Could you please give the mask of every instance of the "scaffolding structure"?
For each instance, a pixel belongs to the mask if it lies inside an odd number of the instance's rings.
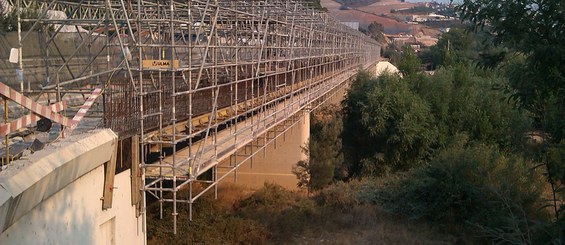
[[[146,194],[159,200],[163,218],[163,205],[171,203],[173,211],[173,234],[177,231],[177,207],[182,203],[188,204],[192,215],[192,203],[208,190],[217,190],[217,183],[258,152],[297,123],[305,111],[317,106],[334,93],[344,90],[356,71],[375,63],[380,53],[379,44],[359,32],[342,25],[327,14],[309,7],[308,1],[264,0],[233,1],[229,0],[99,0],[51,1],[7,0],[14,6],[39,9],[37,18],[20,20],[30,27],[25,32],[18,28],[20,49],[27,40],[36,38],[41,50],[34,59],[20,59],[19,68],[25,72],[30,70],[44,74],[35,84],[25,84],[21,80],[21,89],[37,98],[46,98],[50,101],[60,101],[66,98],[85,98],[95,87],[104,89],[101,98],[90,116],[100,118],[103,126],[113,129],[119,136],[121,143],[128,142],[132,153],[118,159],[128,159],[133,175],[141,177],[138,184],[140,212],[144,215]],[[219,176],[217,171],[218,163],[229,159],[231,168],[225,175]],[[193,183],[204,183],[205,188],[195,193]],[[188,198],[180,198],[177,194],[181,191],[188,191]],[[53,18],[57,12],[64,13],[65,18]],[[120,145],[122,152],[130,148]],[[67,113],[73,114],[72,107]]]

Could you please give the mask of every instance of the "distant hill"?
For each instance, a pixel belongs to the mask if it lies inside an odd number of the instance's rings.
[[[374,22],[377,22],[383,25],[385,34],[395,34],[404,33],[408,34],[438,36],[440,32],[419,24],[410,24],[396,20],[390,13],[392,9],[410,9],[419,5],[412,3],[402,2],[399,0],[381,0],[363,1],[366,2],[373,2],[373,3],[365,6],[359,7],[348,6],[347,8],[343,8],[343,1],[356,2],[363,2],[358,0],[320,0],[321,5],[327,9],[331,16],[341,21],[351,22],[349,21],[359,22],[361,28],[366,29],[368,25]]]

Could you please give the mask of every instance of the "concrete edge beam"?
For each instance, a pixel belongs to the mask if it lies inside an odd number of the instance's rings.
[[[53,145],[33,155],[29,159],[12,163],[18,170],[0,174],[0,232],[4,231],[39,204],[77,179],[110,160],[114,152],[118,137],[111,129],[103,129],[71,137]]]

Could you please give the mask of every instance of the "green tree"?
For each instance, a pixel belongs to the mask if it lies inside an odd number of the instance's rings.
[[[561,116],[554,113],[558,111],[565,111],[565,62],[565,36],[562,32],[565,28],[565,2],[558,0],[518,0],[514,1],[466,0],[459,8],[462,18],[472,22],[475,29],[485,31],[499,44],[523,55],[524,59],[520,60],[508,72],[511,82],[509,87],[519,105],[533,113],[539,125],[557,121],[558,125],[549,129],[555,142],[560,142],[564,137],[565,122],[556,118]]]
[[[554,202],[557,221],[555,226],[560,227],[559,238],[562,242],[565,238],[565,206],[556,204],[565,200],[565,195],[560,195],[565,179],[562,173],[564,158],[553,150],[561,148],[565,137],[565,71],[565,36],[563,32],[565,28],[565,1],[559,0],[516,0],[512,1],[492,0],[465,0],[459,8],[461,19],[472,22],[474,30],[481,30],[490,34],[497,44],[514,51],[519,59],[512,60],[506,70],[510,82],[508,89],[519,107],[527,109],[534,117],[538,128],[550,136],[545,138],[548,143],[544,149],[546,157],[538,159],[544,162],[547,172],[547,177],[552,186],[554,199],[560,199]]]
[[[297,178],[298,179],[297,186],[298,187],[302,189],[306,189],[310,192],[311,191],[310,184],[311,175],[310,170],[309,160],[301,160],[296,163],[292,168],[292,172]],[[307,154],[308,154],[307,148],[302,150]]]
[[[327,8],[323,7],[320,2],[320,0],[310,0],[309,2],[305,2],[315,9],[319,10],[320,11],[327,12]]]
[[[373,33],[384,32],[384,26],[376,21],[370,24],[369,24],[368,28],[368,32],[372,34]]]
[[[312,176],[312,185],[314,189],[318,189],[332,182],[336,177],[340,179],[347,177],[347,170],[343,168],[343,159],[341,134],[343,127],[341,108],[334,105],[330,105],[319,108],[311,113],[311,130],[309,146],[310,154],[310,164]]]
[[[474,49],[476,45],[476,37],[472,33],[466,32],[462,29],[454,28],[448,32],[443,34],[439,39],[437,44],[431,48],[433,56],[434,62],[437,66],[446,66],[453,65],[457,62],[474,60],[476,57],[476,53]]]
[[[506,83],[505,79],[491,71],[484,71],[462,64],[458,64],[436,70],[434,76],[426,80],[419,80],[415,78],[411,78],[414,89],[430,106],[431,112],[434,116],[439,131],[437,144],[439,148],[448,147],[455,135],[463,133],[469,136],[471,141],[490,144],[498,144],[501,148],[521,150],[524,133],[531,129],[531,122],[525,113],[521,112],[505,102],[509,97],[503,91],[492,89],[497,85]]]
[[[5,10],[2,8],[5,8],[0,3],[0,33],[10,32],[17,31],[17,11],[15,7],[9,12],[4,15]],[[20,15],[21,19],[38,19],[41,13],[39,7],[37,3],[33,3],[27,8],[25,8],[20,11]],[[22,21],[21,25],[22,31],[30,30],[34,23],[31,21]]]
[[[404,76],[408,76],[413,75],[421,71],[421,62],[417,56],[412,48],[412,47],[407,45],[403,49],[400,59],[398,63],[398,68],[400,71]]]
[[[345,101],[346,125],[344,129],[344,140],[349,151],[348,156],[352,156],[355,174],[359,176],[375,176],[386,174],[389,170],[396,171],[403,171],[422,163],[425,158],[429,156],[430,147],[436,139],[437,130],[434,125],[434,119],[426,102],[421,99],[418,95],[411,91],[407,80],[402,80],[398,77],[393,75],[384,75],[374,80],[361,73],[356,80]]]
[[[330,105],[319,108],[311,113],[310,139],[307,147],[302,150],[309,156],[308,160],[298,162],[293,169],[293,173],[299,178],[298,186],[302,188],[307,188],[310,190],[317,190],[322,188],[333,182],[336,179],[343,179],[348,177],[348,171],[343,165],[343,158],[341,136],[343,126],[341,112],[339,107]]]
[[[448,66],[458,64],[456,63],[472,64],[491,69],[495,68],[506,58],[507,52],[506,48],[496,47],[493,43],[493,38],[482,32],[475,33],[467,30],[457,28],[453,28],[448,32],[443,34],[436,45],[430,48],[434,68],[441,66]]]
[[[545,165],[549,174],[547,178],[554,196],[553,195],[552,202],[553,210],[557,217],[562,219],[558,220],[558,226],[563,228],[565,224],[565,220],[563,218],[563,213],[565,209],[565,202],[563,202],[563,197],[565,197],[565,189],[562,182],[565,178],[565,142],[561,142],[558,144],[553,144],[549,146],[545,155]],[[565,234],[560,234],[562,236]]]
[[[368,103],[368,91],[372,90],[376,85],[374,78],[369,72],[363,71],[357,72],[357,74],[347,94],[346,99],[342,102],[344,111],[343,126],[344,127],[342,135],[343,143],[343,148],[350,175],[360,177],[362,172],[361,161],[364,159],[369,158],[375,155],[374,144],[371,137],[367,137],[367,133],[360,119],[361,117],[361,105]]]
[[[384,26],[376,21],[368,25],[367,31],[367,35],[374,39],[375,40],[380,42],[383,43],[387,40],[385,40],[384,31]]]
[[[393,44],[388,44],[390,45],[383,46],[381,49],[382,55],[383,57],[388,59],[392,64],[398,65],[399,60],[401,55],[397,47]]]

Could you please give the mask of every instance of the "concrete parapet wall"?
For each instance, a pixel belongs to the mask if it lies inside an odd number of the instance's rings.
[[[110,160],[117,138],[115,134],[109,130],[102,130],[81,138],[75,136],[76,142],[71,138],[31,155],[29,159],[14,162],[4,171],[0,175],[0,230],[4,231],[36,206],[83,175]]]
[[[141,230],[141,219],[136,218],[136,209],[131,203],[130,171],[126,171],[114,176],[113,207],[106,210],[101,209],[105,175],[105,163],[109,161],[114,153],[118,138],[111,130],[105,129],[73,136],[54,144],[32,155],[28,159],[15,162],[6,170],[0,173],[0,244],[139,244],[143,242],[144,234]]]

